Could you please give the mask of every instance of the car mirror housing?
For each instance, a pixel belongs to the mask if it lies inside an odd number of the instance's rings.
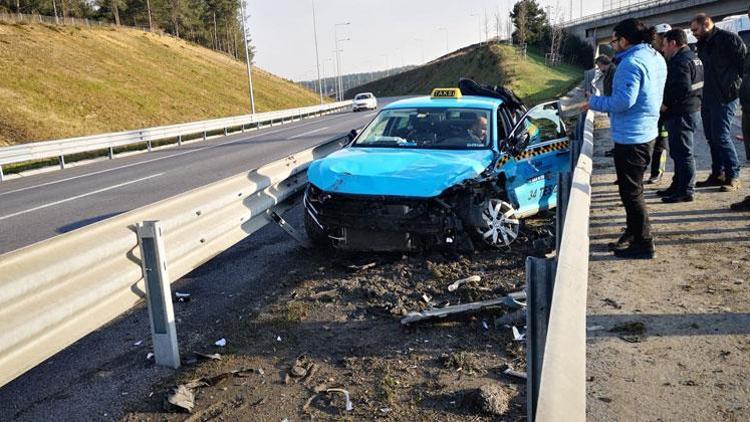
[[[350,140],[348,141],[352,141],[358,136],[359,132],[357,129],[353,129],[347,134],[347,138]]]

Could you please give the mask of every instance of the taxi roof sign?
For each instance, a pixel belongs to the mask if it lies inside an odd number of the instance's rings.
[[[447,98],[458,99],[462,97],[461,89],[457,88],[436,88],[432,91],[431,98]]]

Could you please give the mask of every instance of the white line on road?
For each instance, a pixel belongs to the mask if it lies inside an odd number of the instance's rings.
[[[232,144],[242,141],[252,140],[259,137],[275,134],[286,130],[295,129],[320,122],[316,121],[293,127],[285,128],[271,131],[259,133],[249,137],[244,137],[227,142],[222,143],[189,150],[166,156],[115,167],[99,171],[93,172],[71,177],[53,181],[0,193],[1,196],[56,184],[91,176],[115,171],[136,166],[181,156],[209,149]]]
[[[325,127],[317,129],[311,131],[290,137],[289,139],[296,139],[301,137],[308,136],[315,133],[325,130],[329,129],[329,127]]]
[[[72,197],[49,203],[29,209],[6,215],[0,217],[0,221],[6,219],[42,209],[50,207],[71,201],[96,194],[139,182],[157,177],[162,175],[165,173],[159,173],[153,175],[115,185]]]

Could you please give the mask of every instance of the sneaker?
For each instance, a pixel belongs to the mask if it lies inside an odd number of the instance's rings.
[[[633,242],[627,248],[614,250],[614,254],[616,257],[628,259],[653,259],[655,256],[655,248],[653,240],[647,240],[649,241]]]
[[[664,197],[673,196],[677,193],[675,188],[674,190],[673,186],[663,190],[660,190],[656,191],[656,196],[660,197]]]
[[[711,174],[705,181],[701,181],[696,183],[696,187],[710,187],[721,186],[725,184],[725,179],[723,175],[717,175]]]
[[[648,180],[643,183],[647,184],[656,184],[660,183],[662,179],[663,173],[659,173],[659,174],[655,176],[651,176]]]
[[[694,200],[694,196],[692,195],[685,195],[675,194],[668,196],[662,197],[662,202],[667,203],[693,202]]]
[[[616,242],[612,242],[608,243],[608,248],[611,250],[623,249],[629,246],[630,243],[634,240],[634,236],[630,234],[626,229],[620,237]]]
[[[735,178],[733,179],[729,179],[721,186],[720,190],[723,192],[731,192],[739,190],[741,186],[740,180]]]
[[[730,209],[736,211],[750,211],[750,196],[747,196],[743,201],[736,203],[731,204]]]

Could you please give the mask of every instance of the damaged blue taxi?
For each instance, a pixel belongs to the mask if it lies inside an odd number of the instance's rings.
[[[472,81],[462,80],[457,88],[437,88],[429,96],[400,100],[386,106],[345,148],[312,163],[308,170],[308,185],[304,193],[305,223],[307,234],[315,243],[329,245],[339,249],[363,251],[417,250],[443,247],[472,248],[480,246],[507,247],[519,236],[521,219],[556,206],[557,174],[569,168],[568,140],[557,102],[541,104],[528,110],[509,90],[479,86]]]

